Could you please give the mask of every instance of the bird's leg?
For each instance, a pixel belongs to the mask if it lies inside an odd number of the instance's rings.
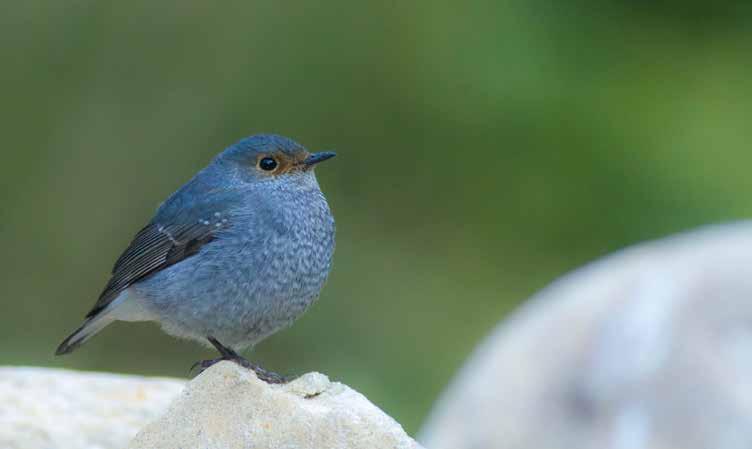
[[[221,357],[213,359],[198,361],[192,366],[191,370],[198,368],[200,372],[221,361],[225,360],[234,362],[243,367],[253,370],[258,378],[268,383],[280,384],[289,381],[285,377],[273,372],[265,370],[259,366],[252,363],[238,354],[232,349],[223,345],[214,337],[208,335],[207,339],[220,353]]]

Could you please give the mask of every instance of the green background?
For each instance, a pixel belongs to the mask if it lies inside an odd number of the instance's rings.
[[[192,343],[172,339],[150,324],[115,324],[70,357],[51,356],[59,341],[78,325],[105,283],[112,263],[160,202],[224,147],[249,134],[273,132],[291,136],[313,150],[335,149],[340,156],[317,171],[339,225],[334,270],[319,302],[296,325],[261,344],[251,358],[285,374],[319,370],[358,389],[414,433],[434,400],[478,341],[515,305],[570,269],[629,244],[705,224],[747,217],[752,211],[752,125],[752,5],[748,2],[525,1],[481,2],[196,2],[133,1],[117,2],[75,1],[15,2],[4,5],[0,17],[0,120],[2,132],[0,183],[0,362],[183,377],[191,363],[212,353]]]

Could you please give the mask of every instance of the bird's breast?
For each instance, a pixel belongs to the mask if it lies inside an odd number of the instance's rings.
[[[232,232],[217,246],[227,246],[226,250],[216,249],[230,254],[234,262],[238,290],[258,299],[273,298],[277,300],[306,301],[316,297],[326,280],[330,269],[335,244],[334,235],[335,229],[333,217],[323,196],[319,193],[288,198],[279,202],[263,214],[257,214],[245,223],[235,223]]]

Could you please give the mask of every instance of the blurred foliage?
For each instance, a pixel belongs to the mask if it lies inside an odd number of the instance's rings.
[[[318,172],[338,222],[338,245],[333,273],[319,303],[293,327],[260,344],[252,358],[273,369],[294,374],[317,369],[360,390],[412,432],[473,346],[515,305],[566,271],[626,245],[704,224],[749,216],[752,209],[749,169],[752,164],[752,8],[748,2],[520,1],[488,2],[258,2],[137,1],[117,3],[75,0],[8,3],[0,16],[0,112],[3,140],[0,174],[0,295],[0,363],[44,365],[184,377],[192,362],[211,353],[192,343],[175,341],[150,324],[116,324],[69,357],[53,358],[53,350],[94,302],[116,257],[161,201],[224,147],[253,132],[275,132],[293,137],[312,149],[336,149],[340,156]]]

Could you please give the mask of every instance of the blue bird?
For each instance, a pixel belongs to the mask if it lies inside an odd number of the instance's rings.
[[[335,243],[335,226],[333,217],[315,176],[314,166],[336,155],[331,152],[310,153],[298,143],[278,135],[257,135],[243,139],[226,149],[163,203],[149,223],[139,232],[114,265],[111,278],[81,326],[62,342],[56,351],[57,355],[70,353],[113,321],[156,321],[167,334],[212,345],[220,352],[220,358],[202,361],[194,365],[204,369],[221,360],[231,360],[251,369],[267,382],[283,382],[283,377],[263,369],[238,355],[238,351],[256,344],[277,331],[290,325],[317,299],[330,271]]]

